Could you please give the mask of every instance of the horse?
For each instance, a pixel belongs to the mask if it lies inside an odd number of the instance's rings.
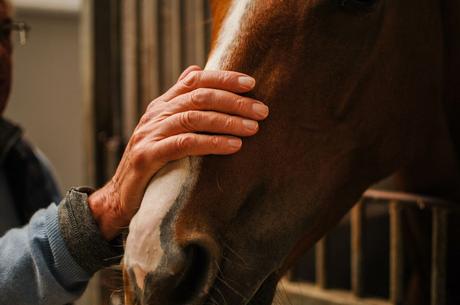
[[[369,186],[393,174],[400,189],[455,200],[459,198],[460,184],[458,154],[460,147],[460,122],[456,119],[460,105],[460,78],[456,77],[460,66],[460,2],[453,0],[217,0],[211,2],[213,21],[211,50],[205,70],[236,70],[257,78],[257,87],[247,95],[265,102],[271,108],[271,115],[255,138],[247,139],[241,152],[233,156],[213,156],[186,158],[169,164],[153,178],[146,191],[140,208],[130,224],[123,261],[126,305],[207,304],[270,304],[279,280],[298,258],[340,220]]]

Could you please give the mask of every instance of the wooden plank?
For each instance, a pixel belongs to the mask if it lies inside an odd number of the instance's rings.
[[[141,104],[141,113],[155,97],[159,96],[161,91],[160,86],[160,75],[161,71],[160,66],[159,37],[159,0],[140,0],[138,11],[140,15],[140,34],[138,68],[139,66],[139,88]]]
[[[85,183],[88,185],[96,185],[96,158],[95,136],[94,132],[95,128],[95,109],[94,104],[95,100],[94,87],[94,68],[95,60],[94,55],[95,51],[94,40],[94,8],[91,0],[83,0],[82,5],[81,34],[82,78],[82,88],[83,111],[84,126],[85,168]]]
[[[431,305],[442,305],[446,304],[446,270],[447,240],[447,236],[448,214],[447,210],[440,208],[433,208],[432,229],[432,260],[431,283]]]
[[[399,192],[391,191],[387,191],[372,189],[368,189],[363,195],[364,198],[374,199],[379,200],[383,203],[390,201],[397,201],[401,204],[407,205],[416,206],[422,209],[426,207],[432,207],[436,206],[448,208],[451,210],[460,210],[460,204],[454,202],[450,202],[442,199],[427,196],[423,196],[415,194]]]
[[[122,114],[123,126],[122,135],[125,143],[130,137],[138,121],[139,116],[138,73],[138,45],[139,39],[138,35],[139,31],[138,14],[138,0],[134,1],[124,1],[121,3],[122,19],[122,46],[121,44],[122,52]]]
[[[94,39],[94,8],[93,1],[89,0],[83,0],[81,7],[81,37],[82,71],[82,92],[83,108],[85,127],[84,133],[85,161],[85,183],[88,185],[96,185],[96,179],[95,150],[96,152],[94,131],[95,129],[95,110],[94,105],[95,101],[94,94],[94,60],[95,62],[94,54],[95,50]],[[76,305],[89,304],[100,304],[101,300],[100,282],[99,273],[95,273],[80,301],[77,301]]]
[[[161,88],[162,92],[170,88],[176,81],[182,70],[182,35],[181,26],[182,22],[181,5],[180,0],[160,0],[161,5],[160,10],[160,42],[161,50],[160,48],[161,64]]]
[[[171,86],[175,83],[180,75],[183,69],[183,34],[182,30],[183,12],[183,6],[181,0],[169,0],[171,7],[171,45],[172,60],[171,65],[172,75]]]
[[[352,210],[351,215],[351,282],[352,290],[355,296],[362,297],[364,292],[364,261],[365,257],[364,250],[364,244],[365,240],[364,236],[365,224],[365,204],[363,200],[360,200],[355,206]]]
[[[348,291],[330,289],[328,290],[324,290],[314,285],[303,283],[295,283],[286,281],[282,281],[278,286],[278,293],[279,297],[276,298],[276,304],[287,305],[367,305],[391,305],[387,300],[385,300],[374,298],[358,298]]]
[[[315,249],[316,263],[315,267],[316,281],[317,285],[321,288],[326,290],[328,281],[327,276],[327,237],[325,237],[316,243]]]
[[[396,201],[392,201],[390,204],[390,300],[391,304],[396,305],[402,304],[403,298],[403,273],[404,269],[403,264],[404,259],[403,254],[402,225],[402,216],[400,204]]]
[[[184,55],[184,66],[197,65],[204,67],[206,56],[206,36],[205,5],[204,0],[195,0],[193,1],[184,1],[184,14],[183,33],[185,34],[183,38],[185,54]]]

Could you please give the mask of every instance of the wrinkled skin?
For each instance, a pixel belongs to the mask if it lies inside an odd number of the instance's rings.
[[[278,280],[303,251],[310,247],[334,225],[353,205],[365,189],[396,171],[401,187],[409,191],[421,191],[454,199],[458,198],[459,181],[455,142],[449,131],[450,126],[445,111],[445,94],[449,91],[451,101],[458,100],[458,94],[445,86],[445,79],[455,82],[445,68],[445,24],[442,17],[445,12],[438,1],[424,0],[377,0],[373,6],[367,6],[373,1],[348,1],[320,0],[254,0],[233,48],[220,68],[238,71],[254,76],[259,83],[250,96],[263,100],[271,107],[271,117],[261,125],[261,132],[247,143],[239,154],[228,157],[207,157],[191,160],[194,176],[182,188],[180,194],[159,227],[163,254],[160,265],[154,271],[144,270],[145,275],[141,287],[134,271],[136,266],[127,258],[124,265],[127,304],[270,304]],[[214,47],[230,1],[213,1],[214,27]],[[136,241],[142,243],[133,230],[127,244],[128,254]],[[449,9],[458,10],[455,3]]]

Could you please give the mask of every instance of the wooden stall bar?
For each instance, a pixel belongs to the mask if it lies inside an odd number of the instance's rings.
[[[447,210],[439,207],[434,207],[432,215],[432,260],[431,283],[431,305],[442,305],[446,304],[446,270],[447,238],[447,232],[448,214]]]
[[[363,283],[364,281],[363,276],[364,270],[363,266],[364,258],[364,244],[365,240],[364,236],[365,220],[365,203],[364,199],[360,200],[351,211],[351,279],[351,285],[353,294],[358,297],[362,297],[364,290]]]
[[[390,216],[390,300],[391,304],[396,305],[402,304],[403,298],[403,292],[404,286],[403,282],[404,274],[403,265],[404,261],[402,227],[402,219],[401,206],[398,201],[391,201],[389,206]]]
[[[316,282],[319,288],[326,289],[327,287],[327,237],[325,237],[322,239],[316,244],[315,248],[316,266],[315,264]]]

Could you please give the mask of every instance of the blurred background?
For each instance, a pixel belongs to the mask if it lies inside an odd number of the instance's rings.
[[[13,0],[16,19],[28,23],[32,28],[27,44],[23,46],[15,45],[14,56],[13,89],[7,110],[6,116],[21,125],[25,130],[27,137],[43,151],[53,164],[62,192],[73,186],[86,184],[84,169],[83,123],[82,104],[82,82],[80,66],[81,57],[80,36],[81,5],[80,0]]]

